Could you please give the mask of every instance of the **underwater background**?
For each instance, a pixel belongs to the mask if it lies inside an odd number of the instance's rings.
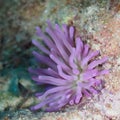
[[[120,56],[120,0],[57,0],[0,0],[0,120],[64,120],[120,120]],[[54,24],[56,23],[60,25],[62,24],[73,25],[76,29],[76,35],[80,35],[81,39],[86,43],[90,45],[92,49],[100,51],[101,57],[108,56],[109,60],[103,67],[110,70],[109,74],[103,77],[105,83],[104,87],[99,94],[95,95],[90,98],[83,98],[79,105],[67,106],[60,111],[56,112],[45,112],[41,110],[34,112],[29,109],[32,105],[35,105],[38,101],[33,94],[37,91],[42,91],[44,88],[44,86],[40,87],[33,82],[28,70],[29,67],[35,67],[39,64],[35,60],[32,54],[32,50],[37,50],[37,48],[32,45],[32,39],[36,39],[35,31],[35,27],[38,26],[43,30],[46,28],[46,21],[49,20]]]

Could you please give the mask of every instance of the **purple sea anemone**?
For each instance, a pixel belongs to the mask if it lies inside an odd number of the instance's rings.
[[[55,111],[59,110],[64,106],[67,104],[71,105],[78,104],[83,96],[90,96],[99,92],[100,91],[99,86],[103,85],[102,84],[102,79],[101,81],[100,76],[108,73],[108,70],[103,69],[102,66],[107,60],[107,57],[101,58],[103,59],[99,59],[95,58],[99,55],[99,51],[94,51],[90,49],[89,45],[84,43],[80,38],[81,37],[75,37],[75,28],[72,26],[68,27],[68,26],[64,24],[61,28],[57,23],[54,28],[48,20],[48,26],[44,34],[39,27],[36,27],[36,32],[37,36],[41,39],[43,43],[42,44],[39,42],[35,40],[32,41],[34,45],[38,47],[42,52],[40,53],[33,51],[33,54],[38,61],[44,65],[46,65],[41,68],[39,67],[35,69],[30,68],[29,70],[32,75],[32,79],[39,85],[46,85],[47,87],[44,92],[38,93],[36,95],[38,99],[39,99],[40,103],[30,108],[33,110],[44,109],[42,110],[49,111]]]

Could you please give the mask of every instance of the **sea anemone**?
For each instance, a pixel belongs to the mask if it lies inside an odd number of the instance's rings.
[[[33,69],[34,68],[29,68],[29,72],[31,73],[32,77],[32,78],[37,84],[38,85],[43,85],[46,87],[43,92],[37,93],[36,94],[37,98],[39,99],[40,103],[30,108],[34,110],[42,109],[46,111],[57,111],[67,104],[72,105],[80,103],[82,97],[85,96],[90,96],[94,94],[97,94],[101,89],[102,83],[102,79],[101,81],[100,76],[108,73],[108,70],[105,69],[101,66],[107,61],[107,56],[101,59],[97,57],[101,54],[100,53],[99,51],[93,51],[88,44],[84,43],[79,36],[75,37],[75,28],[72,26],[68,26],[64,23],[61,28],[58,24],[57,24],[53,27],[50,21],[47,22],[48,27],[46,29],[44,34],[41,29],[38,27],[36,27],[36,33],[38,37],[42,40],[43,40],[41,43],[36,40],[32,40],[32,42],[41,52],[39,53],[33,50],[33,54],[37,60],[38,60],[41,65],[37,68]],[[45,66],[41,67],[39,67],[43,64]]]

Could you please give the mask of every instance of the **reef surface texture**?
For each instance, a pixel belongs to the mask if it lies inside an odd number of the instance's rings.
[[[24,0],[18,1],[14,0],[10,1],[6,0],[4,1],[0,1],[0,120],[64,120],[120,120],[120,56],[120,0],[63,0],[58,1],[54,0]],[[104,68],[110,70],[109,74],[102,77],[105,83],[104,89],[100,93],[95,95],[91,98],[84,98],[80,104],[71,106],[68,105],[59,112],[41,112],[43,111],[31,112],[28,108],[35,103],[36,104],[36,99],[32,94],[39,89],[32,81],[28,73],[27,68],[30,66],[36,67],[36,63],[30,51],[37,50],[31,43],[31,39],[36,39],[34,27],[39,26],[44,30],[46,27],[46,20],[50,19],[54,25],[56,23],[60,25],[65,24],[69,25],[73,25],[76,29],[76,35],[80,35],[82,40],[88,44],[89,44],[92,49],[100,51],[101,57],[108,56],[108,62],[103,65]]]

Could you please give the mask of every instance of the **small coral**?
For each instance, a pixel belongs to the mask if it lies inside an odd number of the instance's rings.
[[[48,87],[43,92],[35,94],[40,101],[40,103],[30,108],[33,110],[44,109],[42,110],[49,111],[55,111],[59,110],[64,106],[67,104],[74,105],[74,104],[78,104],[83,96],[90,96],[99,92],[101,88],[100,86],[102,85],[102,81],[99,76],[103,75],[108,73],[108,70],[103,69],[101,65],[105,63],[107,61],[107,57],[105,57],[101,59],[97,59],[95,58],[99,55],[99,51],[95,51],[91,50],[88,44],[83,43],[80,37],[75,37],[75,28],[72,26],[62,25],[62,29],[57,23],[54,28],[52,26],[50,22],[51,21],[47,21],[48,25],[44,34],[39,27],[36,27],[36,33],[43,41],[42,45],[39,41],[34,40],[32,41],[34,45],[38,47],[42,52],[43,53],[39,53],[33,50],[33,54],[37,60],[41,63],[45,65],[43,68],[39,68],[39,67],[35,69],[29,67],[29,71],[32,75],[32,79],[39,85],[45,85]]]

